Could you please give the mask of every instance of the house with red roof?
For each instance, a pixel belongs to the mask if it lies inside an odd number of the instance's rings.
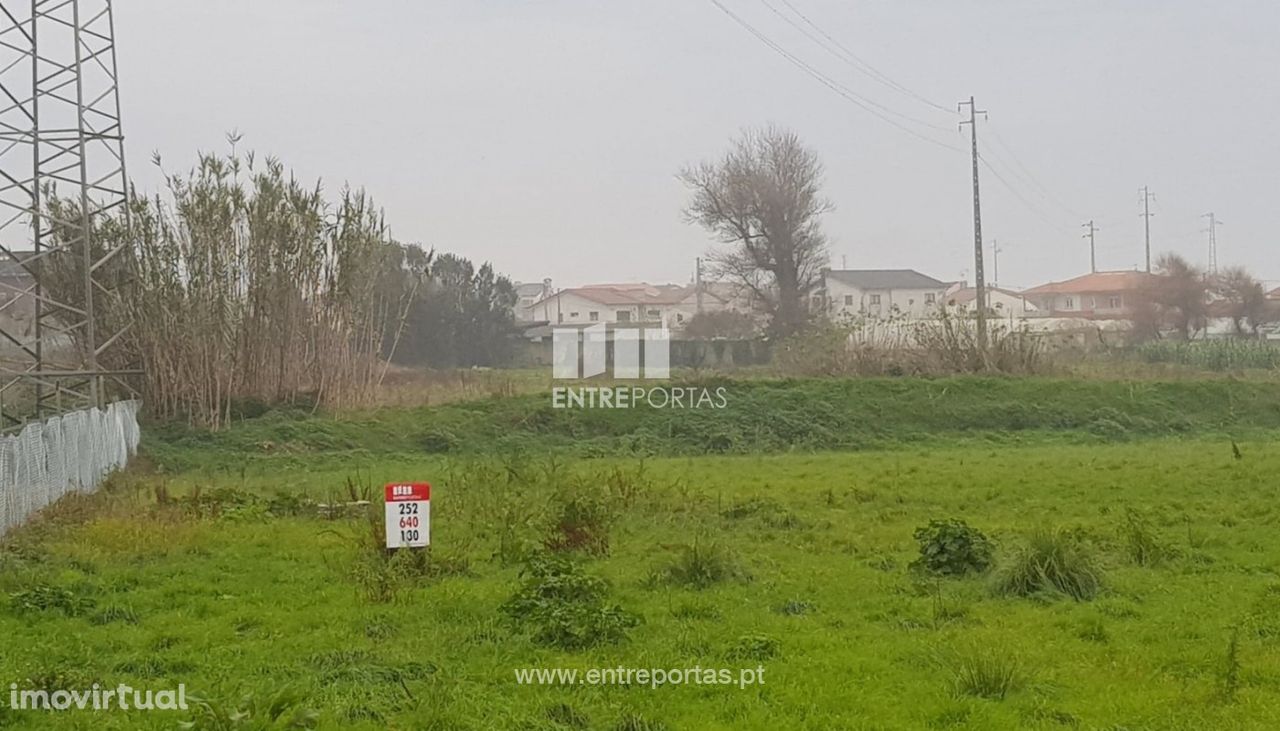
[[[1088,274],[1068,280],[1041,285],[1025,291],[1021,294],[1043,314],[1055,317],[1070,317],[1100,319],[1123,319],[1131,316],[1158,279],[1157,275],[1135,271],[1109,271]]]

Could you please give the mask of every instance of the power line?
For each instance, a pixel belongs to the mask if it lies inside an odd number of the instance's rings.
[[[1032,213],[1055,230],[1063,230],[1062,223],[1054,221],[1045,213],[1031,202],[991,164],[984,155],[979,155],[979,160],[998,181],[1020,202]]]
[[[767,0],[761,0],[762,4],[773,13],[804,35],[825,51],[843,61],[848,61],[807,29],[779,10]],[[931,129],[944,132],[950,131],[948,127],[943,127],[907,114],[903,113],[863,96],[860,96],[865,102],[890,114]]]
[[[1043,198],[1056,205],[1075,218],[1081,218],[1082,216],[1053,193],[1036,178],[1009,145],[1003,139],[995,128],[988,127],[988,133],[990,137],[1013,161],[1016,167],[1021,171],[1022,177],[1038,190]]]
[[[847,47],[829,34],[802,12],[789,0],[781,0],[788,8],[806,24],[812,28],[836,47],[845,55],[846,62],[858,69],[883,85],[931,107],[949,114],[953,113],[949,107],[936,103],[895,81],[855,54]]]
[[[709,0],[713,5],[769,48],[840,96],[867,112],[898,129],[918,139],[955,152],[963,152],[962,149],[934,139],[905,126],[889,117],[875,108],[874,103],[827,76],[787,50],[722,4],[719,0]]]

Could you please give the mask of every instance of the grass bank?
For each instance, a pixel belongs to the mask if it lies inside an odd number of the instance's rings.
[[[1004,443],[1099,442],[1184,435],[1245,436],[1280,428],[1280,383],[1226,380],[1121,381],[1073,379],[964,377],[940,379],[711,380],[673,384],[679,387],[724,388],[726,408],[555,409],[548,393],[338,416],[272,411],[219,434],[172,427],[148,429],[148,449],[164,463],[179,469],[234,454],[237,461],[262,457],[295,457],[305,463],[320,455],[462,455],[554,452],[577,456],[669,456],[797,451],[860,450],[963,439]]]

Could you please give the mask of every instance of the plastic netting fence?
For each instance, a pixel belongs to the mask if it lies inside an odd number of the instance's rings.
[[[71,492],[95,492],[110,473],[125,466],[137,449],[139,438],[137,418],[139,401],[121,401],[109,405],[105,410],[93,409],[68,413],[29,425],[15,436],[0,437],[0,535],[23,522],[31,515]]]

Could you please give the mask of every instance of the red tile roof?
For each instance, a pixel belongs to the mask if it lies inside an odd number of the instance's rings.
[[[1022,295],[1063,294],[1080,294],[1126,292],[1139,291],[1148,286],[1157,275],[1132,271],[1120,271],[1116,272],[1099,272],[1085,275],[1064,281],[1045,284],[1024,291]]]

